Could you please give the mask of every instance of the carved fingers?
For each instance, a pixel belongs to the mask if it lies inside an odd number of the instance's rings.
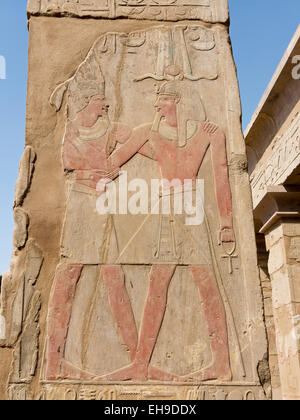
[[[202,127],[204,132],[211,135],[215,134],[218,129],[218,126],[213,123],[207,121],[203,123]]]

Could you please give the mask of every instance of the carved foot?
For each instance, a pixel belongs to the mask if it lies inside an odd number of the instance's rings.
[[[80,369],[76,367],[65,361],[63,361],[61,365],[61,374],[59,375],[60,379],[75,379],[86,380],[90,380],[94,381],[96,378],[96,376]]]
[[[211,366],[206,368],[192,374],[188,375],[184,377],[183,378],[184,381],[192,381],[196,380],[197,381],[203,382],[212,380],[229,381],[232,379],[232,374],[230,369],[229,367],[226,373],[224,373],[224,369],[221,374],[216,364]]]
[[[134,363],[122,369],[107,375],[97,378],[98,381],[127,381],[131,380],[138,381],[146,381],[148,377],[148,367],[144,365]]]
[[[179,376],[169,373],[154,367],[153,366],[149,366],[148,371],[148,379],[151,380],[165,381],[172,382],[177,382],[183,380]]]

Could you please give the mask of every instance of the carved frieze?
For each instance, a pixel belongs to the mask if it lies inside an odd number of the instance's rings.
[[[281,136],[276,136],[268,150],[268,154],[262,159],[262,163],[258,165],[251,179],[251,183],[254,205],[255,209],[267,191],[267,186],[280,185],[284,183],[288,177],[300,163],[300,113],[297,113],[286,131]]]
[[[120,17],[126,17],[132,19],[143,19],[167,21],[194,20],[199,20],[212,23],[218,22],[225,23],[228,19],[228,11],[227,0],[29,0],[28,7],[29,14],[38,15],[36,14],[52,15],[56,16],[60,15],[86,17],[88,16],[114,19]]]

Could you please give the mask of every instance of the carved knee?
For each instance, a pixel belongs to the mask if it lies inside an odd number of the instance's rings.
[[[124,273],[121,266],[117,265],[115,266],[103,266],[102,269],[103,277],[107,288],[110,290],[120,287],[124,287],[125,278]]]
[[[152,267],[150,274],[150,282],[149,293],[158,297],[163,297],[166,295],[169,284],[173,276],[176,267],[169,265],[158,265]]]

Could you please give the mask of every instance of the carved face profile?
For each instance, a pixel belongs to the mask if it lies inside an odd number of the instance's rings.
[[[92,98],[86,97],[87,103],[86,107],[81,110],[78,115],[81,121],[83,126],[91,126],[95,124],[99,118],[106,118],[108,113],[109,106],[105,98],[105,96],[100,94],[101,95],[97,95],[90,97]]]
[[[178,103],[180,99],[170,95],[162,94],[160,95],[159,95],[155,104],[155,107],[160,116],[166,120],[166,123],[172,127],[177,127],[177,103]]]
[[[177,127],[178,137],[178,143],[179,147],[183,147],[187,144],[188,134],[188,122],[198,122],[206,120],[206,113],[199,93],[191,86],[189,82],[176,80],[177,81],[170,81],[163,84],[159,89],[158,94],[158,98],[155,104],[155,108],[156,108],[160,118],[165,118],[165,122],[172,127]]]
[[[93,141],[102,139],[107,132],[110,125],[109,121],[108,112],[109,106],[106,100],[104,95],[96,95],[88,99],[89,101],[87,106],[77,114],[75,122],[80,135],[81,140],[86,141]]]

